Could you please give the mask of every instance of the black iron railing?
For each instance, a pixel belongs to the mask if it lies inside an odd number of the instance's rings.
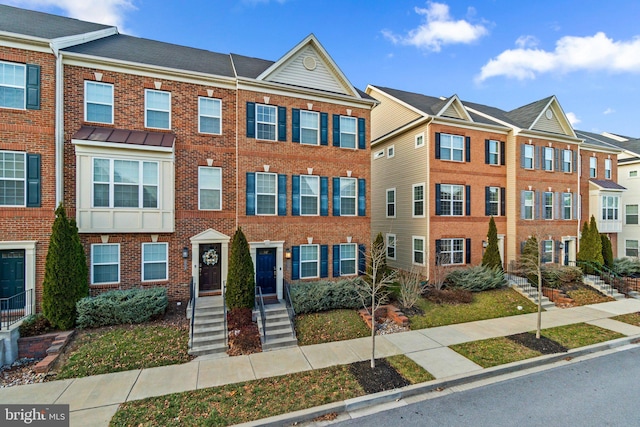
[[[256,286],[255,291],[255,305],[259,315],[262,327],[262,343],[266,342],[266,317],[264,305],[264,301],[261,288],[262,287]]]
[[[195,293],[196,295],[195,287],[195,283],[193,277],[191,277],[190,282],[190,299],[189,301],[191,309],[190,324],[190,338],[191,346],[193,346],[193,341],[194,327],[196,302]]]
[[[504,273],[505,278],[508,282],[512,282],[518,286],[519,289],[525,293],[531,298],[536,301],[538,300],[538,290],[537,283],[533,283],[527,276],[526,272],[511,265]]]
[[[605,290],[611,297],[615,290],[625,293],[624,279],[613,270],[606,266],[597,262],[587,261],[570,261],[569,265],[577,266],[582,270],[584,274],[592,275],[600,277],[600,279],[604,281],[606,285]]]
[[[292,337],[296,339],[295,324],[295,310],[292,301],[290,291],[290,285],[285,282],[284,285],[284,296],[285,302],[291,325],[292,333]]]
[[[226,294],[226,281],[222,281],[222,304],[223,308],[224,324],[225,344],[228,349],[229,341],[229,336],[227,320]]]
[[[25,291],[7,298],[0,298],[0,329],[9,329],[14,324],[26,317],[32,314],[33,300],[33,289],[29,289]]]

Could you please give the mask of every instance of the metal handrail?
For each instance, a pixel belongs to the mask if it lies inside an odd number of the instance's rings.
[[[7,330],[14,324],[32,314],[33,289],[29,289],[18,294],[4,298],[0,298],[0,331],[4,326]]]
[[[190,341],[192,348],[193,346],[194,323],[195,317],[195,308],[196,304],[195,291],[195,284],[193,275],[190,280],[190,303],[191,307],[190,330]]]
[[[290,285],[285,282],[284,285],[284,293],[285,303],[289,317],[290,323],[291,323],[292,335],[293,338],[297,338],[296,335],[294,319],[295,319],[295,309],[294,309],[290,293]]]
[[[264,301],[261,288],[262,287],[256,286],[255,296],[256,300],[255,304],[259,310],[260,317],[262,328],[262,343],[266,342],[266,318],[264,305]]]
[[[504,272],[505,280],[513,282],[524,292],[532,298],[534,298],[537,302],[538,296],[539,298],[537,285],[535,286],[531,283],[529,279],[524,272],[516,269],[508,269]]]
[[[227,321],[227,317],[226,296],[226,281],[222,281],[222,303],[223,307],[224,323],[224,328],[223,330],[225,334],[225,344],[228,349],[229,341],[228,343],[229,337],[228,326]]]
[[[571,261],[568,265],[574,265],[582,269],[583,272],[587,274],[592,271],[596,273],[601,279],[605,281],[609,287],[609,293],[612,297],[617,282],[622,280],[621,276],[611,269],[605,265],[601,264],[597,262],[589,261]]]

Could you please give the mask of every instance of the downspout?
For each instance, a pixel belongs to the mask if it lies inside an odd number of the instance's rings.
[[[63,88],[64,90],[62,55],[52,42],[50,44],[51,50],[56,58],[55,93],[55,128],[54,126],[55,137],[55,209],[64,199],[64,109]]]

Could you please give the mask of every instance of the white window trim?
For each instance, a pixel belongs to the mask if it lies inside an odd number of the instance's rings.
[[[498,167],[501,163],[500,154],[500,141],[494,140],[489,140],[489,164],[492,165],[498,165]],[[495,143],[495,147],[496,151],[494,152],[493,153],[491,149],[492,143]],[[494,154],[496,158],[496,162],[495,163],[491,161],[492,155],[493,154]]]
[[[450,134],[444,133],[440,133],[440,160],[447,161],[459,162],[461,163],[465,162],[465,137],[461,135]],[[449,150],[449,158],[444,158],[442,155],[442,136],[451,136],[451,144],[449,148],[444,148]],[[460,138],[462,141],[462,149],[454,148],[454,138]],[[454,151],[461,151],[461,159],[459,160],[455,159],[453,155]]]
[[[555,169],[555,151],[553,147],[550,147],[546,146],[548,147],[543,147],[543,165],[542,169],[546,171],[554,171]],[[547,161],[551,162],[549,168],[547,168]],[[550,157],[546,157],[548,153],[552,153]]]
[[[604,174],[605,174],[604,178],[607,179],[611,179],[612,177],[612,160],[610,159],[605,159],[604,164]]]
[[[273,142],[278,141],[278,107],[274,105],[263,104],[255,103],[255,136],[257,140],[265,141],[269,141]],[[275,119],[273,123],[269,122],[259,121],[259,116],[258,111],[259,107],[264,107],[269,109],[273,109],[275,112],[275,116],[274,114]],[[274,127],[274,138],[270,139],[260,138],[258,128],[259,124],[265,124]]]
[[[93,123],[114,124],[114,86],[113,84],[94,81],[89,80],[85,80],[84,89],[84,121]],[[89,120],[88,115],[88,109],[87,107],[89,103],[87,96],[88,91],[87,88],[89,84],[99,86],[106,86],[110,87],[111,91],[111,103],[109,104],[98,102],[90,102],[91,104],[102,105],[111,105],[111,122],[105,122]]]
[[[353,150],[358,149],[358,122],[356,117],[346,116],[341,115],[340,118],[341,123],[340,124],[340,148],[349,149]],[[342,142],[343,138],[343,134],[351,135],[351,132],[345,132],[343,129],[342,122],[342,118],[354,121],[354,147],[349,147],[343,146]]]
[[[630,249],[635,249],[638,253],[639,256],[640,254],[640,242],[636,239],[625,239],[625,257],[636,257],[633,255],[627,255],[627,252],[629,248],[628,243],[629,242],[634,242],[636,243],[636,247]]]
[[[425,146],[425,133],[423,132],[416,135],[415,134],[414,141],[414,148],[420,148],[424,146]],[[423,142],[419,143],[420,139]]]
[[[320,245],[316,244],[305,244],[300,246],[300,252],[299,271],[299,275],[300,279],[306,279],[319,278],[320,274],[320,262],[321,264],[320,256],[321,258],[320,249]],[[316,252],[317,256],[316,260],[315,260],[317,266],[316,271],[316,276],[303,276],[302,273],[303,269],[302,268],[303,263],[310,263],[315,261],[304,261],[302,259],[302,247],[311,247],[316,247]]]
[[[278,212],[278,176],[276,173],[266,172],[256,172],[255,191],[255,216],[277,216]],[[269,193],[258,193],[258,176],[273,176],[275,180],[275,188],[273,194]],[[258,195],[267,196],[273,196],[275,201],[274,206],[274,213],[258,213]]]
[[[489,205],[490,207],[494,205],[496,206],[496,213],[494,214],[489,214],[492,216],[496,217],[500,216],[501,212],[500,208],[501,206],[501,191],[500,187],[493,186],[489,186],[491,194],[491,189],[497,189],[496,193],[498,198],[496,202],[489,200]]]
[[[340,187],[340,216],[358,216],[358,185],[357,178],[343,177],[339,177]],[[355,192],[355,196],[343,196],[341,191],[342,187],[342,180],[348,180],[352,182],[354,186]],[[342,208],[343,204],[342,202],[343,198],[346,199],[353,199],[354,203],[354,212],[351,214],[347,214],[343,213],[343,209]]]
[[[198,166],[198,209],[204,211],[222,211],[222,202],[223,198],[222,195],[223,191],[222,178],[222,168],[218,167]],[[220,197],[219,198],[219,203],[220,209],[213,209],[203,208],[201,204],[201,190],[219,190]],[[202,180],[200,175],[200,171],[205,169],[218,170],[220,175],[220,188],[206,187],[202,187]]]
[[[387,233],[386,236],[385,241],[386,245],[386,258],[389,259],[396,260],[397,258],[397,239],[396,234],[391,233]],[[389,251],[387,250],[391,247],[393,248],[394,256],[392,257],[389,256]],[[391,237],[393,240],[393,245],[392,247],[389,243]]]
[[[616,222],[621,220],[620,215],[620,209],[621,197],[617,195],[604,195],[600,196],[601,210],[601,221],[606,222]],[[612,219],[604,218],[604,214],[608,213],[609,209],[612,211],[614,218]],[[614,207],[609,208],[607,203],[607,202],[610,197],[614,202]],[[626,211],[625,214],[626,217]]]
[[[465,185],[457,184],[441,184],[440,188],[441,188],[440,198],[441,214],[438,216],[449,216],[454,217],[465,216],[465,192],[466,190]],[[442,213],[443,207],[445,204],[442,198],[442,192],[443,194],[442,187],[444,186],[451,187],[452,200],[446,201],[449,205],[449,212],[451,213],[446,214]],[[462,196],[462,200],[453,200],[453,187],[459,187],[463,190],[461,192]],[[461,214],[454,214],[454,203],[459,201],[462,205]]]
[[[528,221],[530,220],[534,220],[536,216],[535,213],[535,192],[531,190],[525,190],[523,196],[524,197],[523,206],[525,213],[522,215],[523,219]],[[526,195],[531,193],[531,217],[527,218],[526,212],[527,204],[527,199]]]
[[[158,242],[154,243],[142,243],[141,254],[141,282],[158,282],[165,281],[169,280],[169,263],[168,242]],[[157,279],[145,280],[144,278],[145,268],[145,264],[160,264],[156,261],[152,261],[146,262],[144,260],[144,252],[145,246],[150,245],[164,245],[166,249],[166,258],[165,265],[166,263],[165,274],[165,278]]]
[[[562,158],[562,171],[566,173],[571,173],[573,169],[573,154],[572,150],[568,149],[564,149],[563,151]],[[568,164],[568,170],[564,170],[565,164]],[[567,154],[569,159],[568,162],[566,160]]]
[[[171,92],[159,90],[151,89],[145,89],[145,95],[144,114],[145,128],[158,129],[171,129],[172,117],[172,107],[171,109],[172,99]],[[168,94],[169,98],[169,106],[168,110],[164,110],[152,109],[147,106],[147,95],[152,92],[163,93]],[[147,122],[147,111],[151,111],[168,112],[168,128],[161,127],[161,128],[149,126]]]
[[[590,157],[589,158],[589,177],[592,178],[597,178],[597,157],[593,156],[592,156]],[[593,175],[591,175],[591,171],[593,170],[594,171]],[[593,163],[593,168],[592,165],[592,161]]]
[[[385,150],[383,149],[374,153],[374,160],[385,157]]]
[[[444,266],[451,265],[464,265],[465,263],[466,246],[466,242],[464,238],[444,238],[440,240],[441,244],[440,249],[441,247],[440,256],[444,253],[449,255],[448,262],[440,264]],[[462,252],[461,263],[451,262],[454,258],[454,253]],[[442,251],[442,242],[445,241],[450,242],[451,250],[449,251]],[[460,251],[454,250],[454,241],[462,241],[462,250]],[[442,260],[444,258],[439,258]]]
[[[547,191],[542,193],[542,215],[544,220],[553,220],[554,218],[554,207],[555,209],[554,202],[554,193],[552,192]],[[551,214],[550,217],[547,217],[547,207],[549,207],[550,206],[551,210]],[[547,195],[550,195],[550,199],[551,203],[550,205],[547,204]]]
[[[628,173],[628,177],[631,179],[637,178],[639,177],[638,172],[637,170],[630,170]]]
[[[396,146],[392,145],[391,146],[387,148],[387,158],[391,158],[395,157],[395,147]]]
[[[624,216],[625,216],[624,223],[625,225],[636,226],[640,225],[640,204],[626,204],[624,205],[625,209]],[[635,206],[637,209],[637,213],[634,215],[638,218],[636,224],[630,223],[628,223],[627,218],[628,217],[627,208],[630,206]]]
[[[222,100],[217,98],[202,97],[198,97],[198,133],[216,135],[222,135],[222,126],[223,122],[222,117]],[[213,101],[217,101],[220,106],[220,116],[215,116],[203,114],[201,110],[201,100]],[[219,119],[220,123],[220,132],[216,133],[208,132],[203,131],[201,125],[201,120],[203,117],[210,118],[215,118]]]
[[[385,212],[386,218],[396,218],[397,212],[396,188],[392,188],[386,189],[385,196],[385,206],[386,210]],[[390,204],[391,204],[395,207],[393,208],[394,215],[389,217],[388,212],[388,208]],[[394,203],[389,203],[388,199],[390,191],[391,192],[393,193],[393,202]]]
[[[424,266],[426,262],[426,244],[425,237],[423,236],[412,236],[412,265],[417,265]],[[423,263],[419,263],[415,262],[415,256],[416,252],[422,252]],[[422,241],[422,251],[416,251],[416,245],[415,247],[416,240],[418,240]]]
[[[300,143],[302,144],[316,146],[320,145],[320,114],[314,111],[300,110]],[[303,127],[302,114],[310,114],[315,115],[316,118],[315,122],[317,127],[313,128]],[[316,131],[316,139],[315,143],[303,142],[303,129],[308,129]]]
[[[104,244],[100,243],[101,244],[91,244],[90,263],[90,283],[93,285],[103,285],[107,284],[120,283],[121,279],[121,252],[120,243],[108,243]],[[117,246],[118,250],[118,257],[117,261],[118,273],[117,281],[113,282],[94,282],[94,267],[97,265],[114,265],[111,263],[94,263],[93,254],[94,256],[94,246]]]
[[[320,206],[321,186],[320,177],[317,175],[300,175],[300,216],[319,216],[320,212]],[[307,195],[302,195],[302,181],[303,177],[307,178],[312,176],[317,182],[317,196]],[[302,201],[303,197],[315,197],[317,201],[316,206],[316,213],[303,213]]]
[[[555,250],[555,242],[552,240],[547,239],[542,241],[541,255],[540,260],[542,264],[549,264],[554,262]],[[551,251],[547,252],[545,246],[546,242],[551,242]],[[550,255],[549,261],[544,261],[544,257],[547,253],[551,254]]]
[[[26,110],[27,96],[27,68],[26,64],[6,61],[0,61],[0,64],[7,64],[20,67],[23,69],[24,77],[24,86],[18,86],[6,84],[1,85],[4,87],[17,88],[22,89],[23,93],[23,104],[20,108],[12,107],[0,106],[0,108],[4,109],[19,110]]]
[[[562,202],[561,200],[562,205],[561,207],[562,211],[562,215],[563,219],[568,220],[572,220],[573,218],[573,193],[563,192],[562,195]],[[565,200],[567,199],[567,195],[568,195],[568,199],[570,203],[568,207],[570,212],[568,219],[565,214],[565,210],[568,206],[565,206]]]
[[[523,158],[524,156],[525,162],[524,169],[530,170],[534,170],[535,168],[535,146],[534,146],[530,144],[525,144]],[[527,167],[526,164],[526,160],[530,158],[531,160],[531,167]],[[531,157],[527,156],[527,150],[531,149]]]
[[[22,155],[23,159],[24,171],[24,176],[22,179],[10,178],[1,178],[0,181],[23,181],[23,203],[19,205],[0,205],[0,207],[4,208],[13,207],[26,207],[27,197],[28,197],[27,190],[27,173],[28,175],[27,166],[27,157],[25,152],[2,150],[0,152],[4,154],[17,154]]]
[[[353,243],[341,243],[340,246],[340,276],[346,277],[358,275],[358,249],[357,244]],[[354,273],[348,274],[343,274],[342,264],[343,260],[345,261],[349,261],[353,260],[354,266]],[[353,246],[355,250],[354,253],[354,258],[344,258],[343,255],[344,251],[342,250],[343,246]]]
[[[111,157],[91,157],[91,209],[129,209],[152,210],[160,209],[162,205],[162,189],[160,173],[160,162],[138,159],[117,158]],[[138,190],[138,207],[115,207],[115,197],[114,190],[116,184],[114,178],[114,162],[118,160],[133,162],[138,162],[139,177]],[[95,160],[105,160],[109,161],[109,182],[98,182],[98,184],[109,184],[109,206],[95,206]],[[156,173],[157,171],[156,182],[157,192],[156,207],[144,207],[144,179],[143,168],[144,163],[152,163],[156,164]],[[125,184],[132,186],[134,184]]]
[[[423,183],[413,184],[412,187],[412,217],[415,218],[424,218],[426,215],[426,186],[424,182]],[[415,189],[417,187],[423,187],[422,210],[423,211],[422,215],[416,215],[416,211],[415,206],[416,208]]]

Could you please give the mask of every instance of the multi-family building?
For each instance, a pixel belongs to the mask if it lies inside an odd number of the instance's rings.
[[[489,218],[493,216],[498,230],[499,248],[505,267],[517,260],[525,241],[532,235],[542,240],[543,262],[567,263],[576,259],[581,223],[609,199],[604,198],[617,189],[614,159],[618,149],[586,143],[575,133],[556,98],[552,96],[510,111],[460,100],[456,95],[441,98],[370,85],[366,92],[382,103],[372,112],[372,233],[386,233],[388,264],[405,269],[417,268],[433,274],[435,264],[450,266],[480,263],[485,249]],[[610,172],[600,180],[590,180],[580,172],[591,158]],[[615,241],[616,229],[607,218],[603,224]]]

